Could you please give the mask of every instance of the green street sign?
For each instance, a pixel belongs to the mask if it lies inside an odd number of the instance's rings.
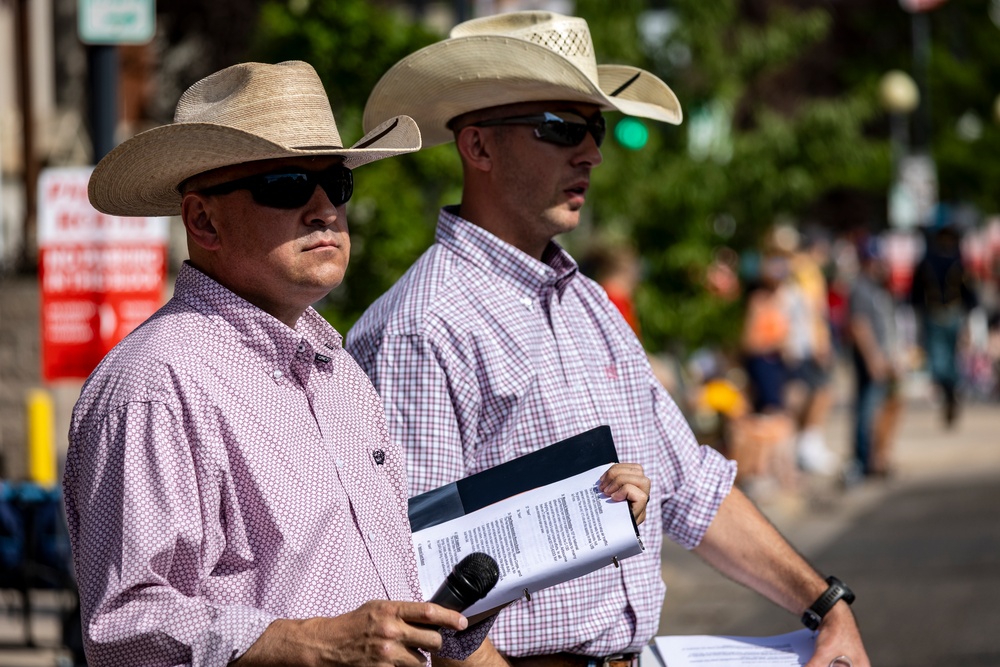
[[[78,30],[81,41],[91,44],[144,44],[151,40],[155,32],[155,0],[78,0]]]

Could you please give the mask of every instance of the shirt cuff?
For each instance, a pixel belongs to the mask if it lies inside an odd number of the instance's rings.
[[[498,616],[492,615],[462,631],[447,629],[440,629],[443,640],[442,649],[435,654],[444,658],[456,660],[464,660],[477,650],[485,639]]]
[[[260,637],[271,623],[278,619],[274,615],[255,608],[243,606],[215,608],[216,615],[202,636],[202,640],[197,642],[192,651],[192,667],[215,667],[228,664],[245,653]]]

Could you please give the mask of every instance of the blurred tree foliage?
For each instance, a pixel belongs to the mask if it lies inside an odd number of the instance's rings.
[[[575,13],[589,20],[599,63],[629,63],[653,71],[670,84],[684,106],[685,122],[678,127],[643,121],[650,135],[645,147],[631,151],[610,137],[604,147],[604,165],[595,171],[583,228],[560,240],[578,255],[592,244],[627,238],[639,249],[647,272],[636,299],[646,345],[652,350],[732,342],[738,334],[741,304],[714,296],[705,285],[706,268],[727,248],[741,253],[758,247],[765,232],[780,218],[837,230],[885,227],[885,194],[891,181],[888,120],[876,101],[879,77],[890,68],[912,71],[910,17],[894,2],[806,0],[577,0]],[[987,15],[992,0],[951,0],[930,14],[933,40],[930,75],[933,150],[940,177],[942,199],[971,201],[988,213],[1000,210],[1000,192],[993,185],[1000,176],[1000,130],[992,120],[994,95],[1000,88],[1000,41]],[[404,55],[442,37],[416,25],[389,7],[360,0],[271,0],[263,3],[253,56],[264,60],[305,59],[316,67],[328,88],[342,135],[349,146],[361,136],[361,112],[368,94],[383,72]],[[334,325],[345,332],[370,302],[386,290],[432,241],[437,208],[460,198],[460,169],[452,147],[442,146],[360,168],[350,212],[353,257],[345,284],[331,295],[323,310]],[[612,131],[620,116],[608,114]]]
[[[827,9],[786,3],[743,3],[732,0],[674,0],[667,10],[641,0],[620,0],[612,8],[599,0],[581,0],[577,11],[592,24],[599,62],[631,63],[651,70],[671,85],[684,106],[685,121],[678,127],[649,122],[650,144],[634,152],[610,141],[605,151],[605,166],[595,172],[592,200],[594,228],[618,227],[640,247],[648,271],[636,297],[646,344],[655,350],[679,343],[683,348],[734,341],[739,334],[741,303],[715,296],[705,285],[706,269],[725,247],[740,253],[755,249],[768,229],[779,219],[808,220],[825,194],[841,190],[887,187],[889,151],[884,139],[867,137],[865,128],[877,115],[873,78],[862,79],[849,86],[825,85],[802,70],[831,34],[832,18]]]

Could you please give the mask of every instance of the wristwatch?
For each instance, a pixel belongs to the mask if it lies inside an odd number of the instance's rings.
[[[838,601],[842,599],[849,605],[855,600],[855,595],[847,585],[835,577],[831,576],[826,578],[829,587],[804,613],[801,619],[804,625],[811,630],[816,630],[822,620]]]

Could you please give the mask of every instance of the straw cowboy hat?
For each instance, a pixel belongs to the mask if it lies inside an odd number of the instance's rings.
[[[277,64],[245,63],[228,67],[195,83],[179,98],[173,123],[142,132],[116,147],[96,166],[89,183],[89,198],[94,207],[108,214],[130,216],[179,215],[181,207],[180,184],[194,175],[218,168],[258,160],[304,156],[341,156],[349,169],[383,158],[419,150],[421,143],[418,127],[409,116],[387,117],[350,148],[344,148],[325,89],[314,69],[306,62],[292,61]]]
[[[371,93],[364,112],[364,128],[373,128],[395,114],[408,113],[418,122],[425,147],[444,143],[454,138],[447,124],[457,116],[472,111],[519,102],[538,101],[577,101],[595,104],[604,109],[679,125],[682,119],[681,107],[673,91],[659,77],[639,68],[620,65],[597,65],[590,33],[585,20],[542,11],[524,11],[475,19],[454,26],[449,38],[426,47],[402,59],[383,76]]]

